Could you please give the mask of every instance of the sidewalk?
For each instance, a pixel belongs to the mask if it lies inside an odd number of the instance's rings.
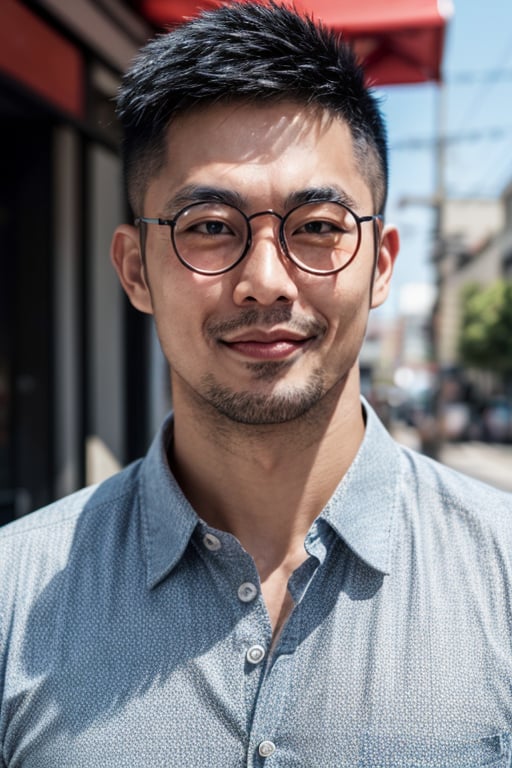
[[[484,443],[479,441],[469,441],[457,443],[446,443],[441,447],[440,461],[453,468],[468,475],[501,489],[512,493],[512,445]],[[397,441],[415,450],[421,450],[419,437],[415,429],[401,424],[396,424],[392,426],[391,432]]]

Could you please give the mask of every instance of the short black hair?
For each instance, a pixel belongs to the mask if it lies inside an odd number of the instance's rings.
[[[165,34],[158,35],[142,49],[123,79],[117,102],[117,112],[123,128],[123,159],[125,180],[131,205],[136,215],[142,215],[142,204],[148,183],[156,176],[165,162],[166,131],[174,116],[194,108],[220,102],[266,103],[286,100],[327,109],[344,120],[351,130],[356,156],[361,165],[361,172],[371,189],[377,212],[382,213],[385,205],[388,171],[386,130],[377,100],[366,85],[364,73],[350,48],[338,34],[312,19],[276,2],[262,4],[252,1],[227,4],[213,11],[208,11]]]

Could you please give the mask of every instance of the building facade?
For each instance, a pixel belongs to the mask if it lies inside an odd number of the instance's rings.
[[[506,210],[507,190],[499,199],[475,199],[447,200],[444,205],[442,241],[442,258],[438,264],[439,290],[436,325],[438,361],[442,369],[459,365],[458,346],[461,327],[462,301],[463,290],[466,285],[474,283],[484,286],[505,275],[507,259],[512,253],[512,226],[510,209],[507,223]],[[512,196],[512,186],[508,194]]]
[[[116,0],[2,0],[0,7],[0,127],[2,142],[0,181],[0,524],[17,517],[81,486],[99,480],[142,453],[169,403],[166,372],[149,319],[135,312],[124,298],[109,260],[110,237],[116,225],[130,217],[123,191],[119,153],[119,133],[112,104],[121,76],[136,51],[154,31],[129,5]]]

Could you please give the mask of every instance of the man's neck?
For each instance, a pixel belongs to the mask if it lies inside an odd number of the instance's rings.
[[[196,413],[189,403],[175,402],[174,444],[170,461],[176,477],[186,496],[199,515],[210,525],[233,534],[253,559],[259,574],[263,596],[276,641],[293,607],[287,583],[291,575],[307,557],[304,547],[304,539],[314,519],[319,515],[353,461],[364,435],[364,424],[358,388],[352,385],[352,394],[345,389],[342,397],[334,397],[331,406],[317,409],[307,418],[273,426],[258,427],[236,424],[212,414]]]
[[[258,551],[265,552],[270,559],[281,559],[303,542],[311,523],[320,513],[354,459],[364,435],[364,422],[357,389],[352,394],[347,391],[333,403],[331,409],[320,409],[309,417],[282,424],[267,426],[239,425],[216,415],[210,419],[203,413],[195,415],[189,405],[178,403],[175,412],[175,426],[173,450],[170,460],[177,479],[190,502],[197,512],[209,525],[234,534],[246,549],[258,560]]]

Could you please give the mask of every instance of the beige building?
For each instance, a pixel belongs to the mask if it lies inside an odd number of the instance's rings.
[[[458,364],[457,350],[461,321],[461,304],[463,287],[470,283],[485,285],[507,275],[512,275],[512,183],[499,199],[447,200],[443,206],[442,256],[437,263],[439,282],[438,302],[435,321],[438,362],[443,369]]]

